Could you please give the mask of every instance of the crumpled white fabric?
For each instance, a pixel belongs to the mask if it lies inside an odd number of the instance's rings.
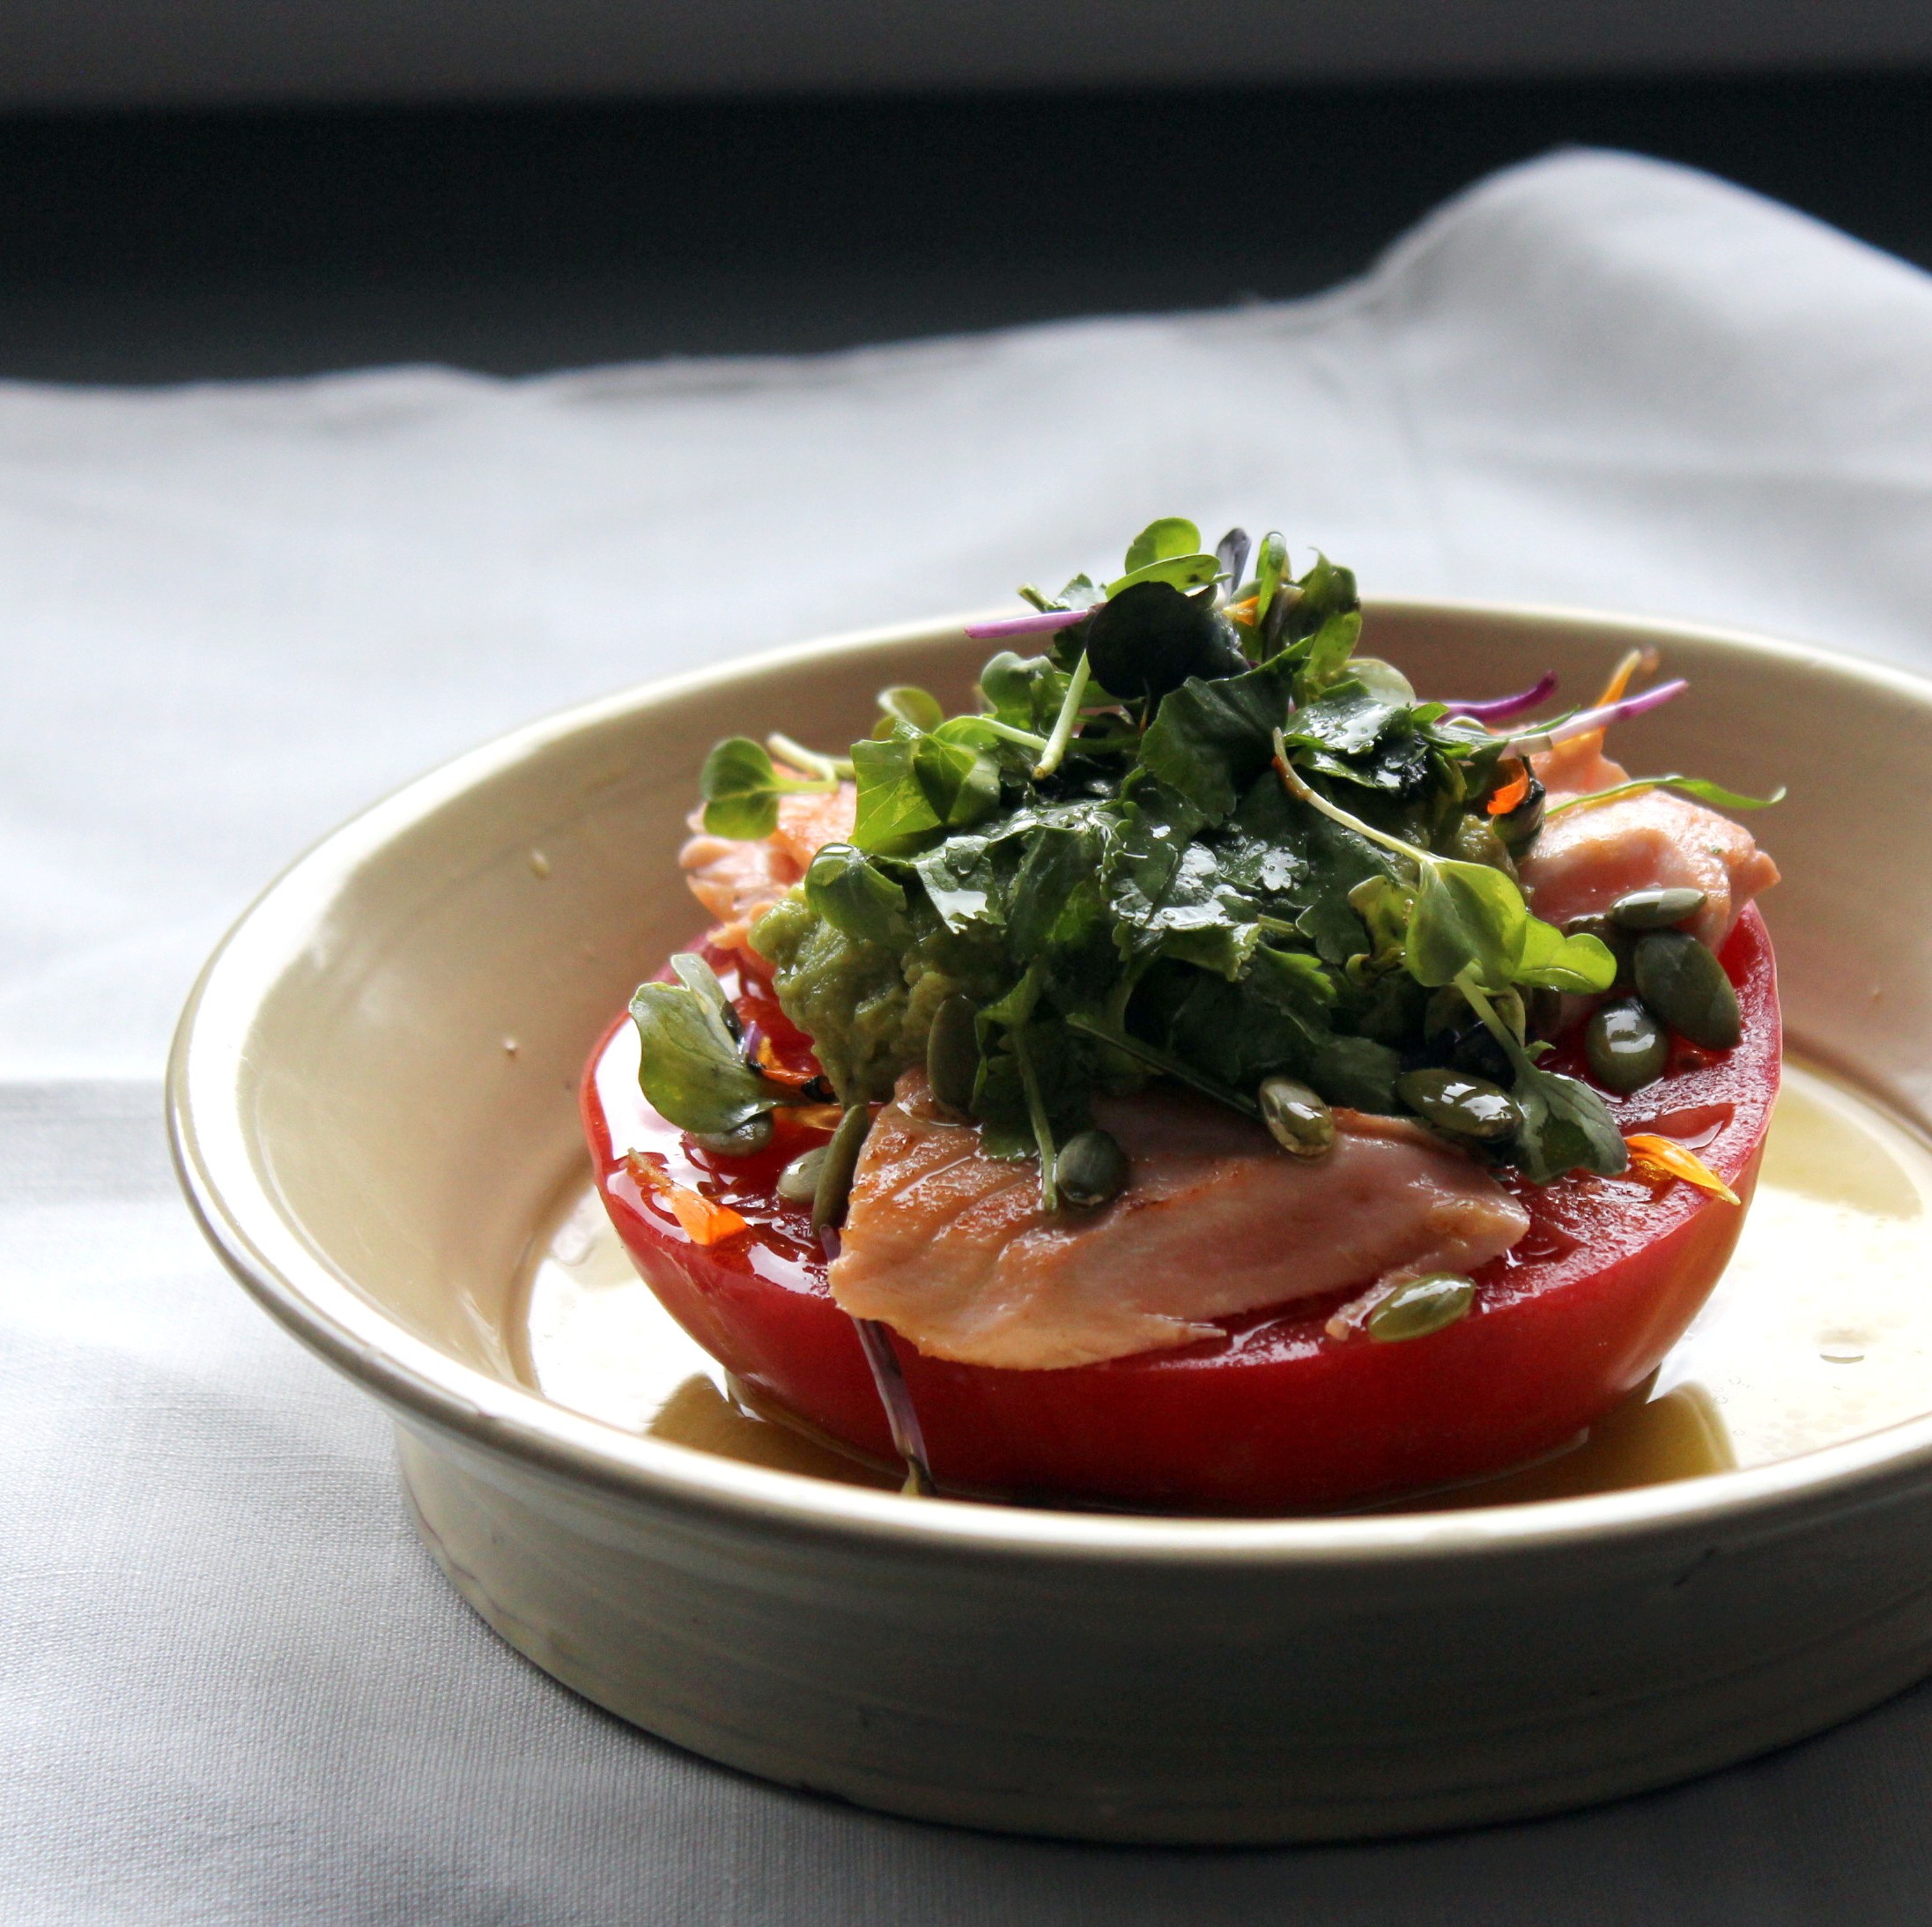
[[[1536,1921],[1540,1923],[1919,1919],[1932,1865],[1932,1689],[1781,1757],[1597,1813],[1433,1842],[1302,1852],[1172,1856],[1004,1842],[879,1819],[757,1785],[636,1735],[575,1701],[494,1642],[434,1575],[403,1523],[381,1419],[250,1308],[201,1247],[165,1171],[154,1078],[193,970],[250,894],[291,855],[371,797],[503,726],[620,684],[773,642],[1003,599],[1015,582],[1100,564],[1155,514],[1281,529],[1357,567],[1369,589],[1552,600],[1720,619],[1932,667],[1932,279],[1788,211],[1693,174],[1616,154],[1570,153],[1492,179],[1424,223],[1365,281],[1314,301],[1175,318],[1095,321],[812,359],[676,363],[505,383],[431,368],[152,394],[0,388],[0,1917],[10,1923],[892,1923]]]

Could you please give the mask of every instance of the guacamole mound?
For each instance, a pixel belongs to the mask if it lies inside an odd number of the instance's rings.
[[[762,915],[750,934],[753,948],[770,963],[779,1003],[789,1019],[811,1038],[819,1064],[844,1104],[889,1098],[900,1071],[923,1060],[933,1016],[945,997],[960,991],[983,1004],[998,994],[1006,975],[997,938],[981,940],[953,933],[929,915],[904,953],[840,932],[813,909],[796,889]]]

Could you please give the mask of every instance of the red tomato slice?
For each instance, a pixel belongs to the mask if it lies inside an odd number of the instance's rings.
[[[1519,1246],[1479,1272],[1471,1314],[1435,1335],[1396,1344],[1329,1338],[1322,1321],[1346,1293],[1221,1321],[1225,1336],[1193,1345],[1065,1370],[1017,1372],[929,1359],[893,1339],[936,1479],[950,1491],[1166,1509],[1277,1514],[1334,1509],[1492,1473],[1559,1449],[1640,1383],[1681,1335],[1721,1273],[1741,1231],[1743,1211],[1686,1183],[1573,1175],[1547,1188],[1515,1183],[1533,1222]],[[584,1121],[608,1212],[643,1276],[680,1325],[756,1394],[874,1461],[893,1461],[887,1423],[853,1323],[833,1301],[805,1210],[780,1203],[772,1190],[786,1161],[826,1135],[784,1115],[771,1150],[754,1160],[713,1160],[648,1108],[637,1089],[635,1029],[625,1019],[597,1046],[581,1086]],[[1758,911],[1747,908],[1721,955],[1743,1006],[1743,1041],[1717,1056],[1679,1044],[1669,1074],[1633,1098],[1607,1100],[1625,1134],[1649,1130],[1686,1144],[1749,1204],[1780,1076],[1781,1038],[1773,948]],[[789,1063],[804,1063],[807,1046],[733,952],[707,951],[726,984]],[[730,1208],[748,1228],[699,1244],[680,1221],[673,1185]],[[1574,1041],[1552,1064],[1581,1074]]]

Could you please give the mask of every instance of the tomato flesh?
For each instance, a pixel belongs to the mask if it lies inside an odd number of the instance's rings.
[[[1223,1320],[1217,1339],[1070,1369],[1021,1372],[933,1360],[892,1338],[938,1482],[963,1493],[1175,1510],[1274,1514],[1334,1510],[1500,1471],[1560,1448],[1641,1382],[1680,1336],[1721,1274],[1741,1231],[1743,1211],[1685,1183],[1573,1175],[1540,1190],[1505,1173],[1532,1220],[1518,1247],[1479,1271],[1470,1315],[1428,1338],[1388,1344],[1329,1338],[1322,1324],[1344,1293]],[[754,1159],[714,1160],[650,1110],[636,1087],[637,1034],[624,1019],[601,1041],[582,1081],[583,1116],[605,1206],[642,1275],[678,1323],[756,1395],[871,1460],[892,1462],[893,1450],[880,1397],[852,1322],[833,1302],[805,1209],[780,1202],[773,1190],[786,1162],[826,1135],[782,1113],[772,1148]],[[1761,917],[1747,908],[1721,953],[1743,1012],[1743,1041],[1714,1056],[1680,1044],[1666,1077],[1631,1098],[1605,1098],[1625,1134],[1649,1130],[1686,1144],[1749,1204],[1779,1083],[1781,1041],[1773,955]],[[762,1026],[782,1064],[810,1069],[809,1042],[787,1023],[766,984],[731,952],[706,950],[742,1012]],[[710,1246],[693,1242],[664,1198],[663,1177],[732,1207],[749,1228]],[[1551,1066],[1581,1075],[1580,1039],[1571,1039]]]

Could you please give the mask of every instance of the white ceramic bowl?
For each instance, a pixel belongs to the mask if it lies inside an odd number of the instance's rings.
[[[951,621],[796,648],[592,704],[488,745],[377,804],[295,863],[249,910],[210,962],[182,1019],[170,1073],[171,1121],[182,1182],[211,1240],[266,1308],[387,1405],[423,1535],[467,1600],[511,1643],[566,1683],[625,1718],[736,1768],[913,1816],[1113,1841],[1233,1842],[1361,1835],[1497,1820],[1603,1799],[1721,1765],[1841,1720],[1932,1670],[1932,1418],[1758,1469],[1537,1505],[1308,1521],[1229,1522],[1057,1513],[902,1498],[712,1456],[560,1410],[519,1382],[504,1336],[507,1299],[539,1218],[581,1157],[573,1091],[592,1040],[695,920],[673,867],[700,755],[717,736],[770,730],[842,742],[866,725],[877,687],[916,681],[959,701],[985,651]],[[1645,767],[1706,769],[1743,788],[1789,782],[1774,841],[1788,878],[1772,905],[1793,1040],[1915,1122],[1932,1091],[1932,687],[1890,671],[1752,637],[1566,612],[1388,603],[1371,610],[1366,647],[1403,663],[1425,689],[1506,690],[1552,665],[1585,689],[1632,642],[1657,642],[1693,693],[1640,726]]]

